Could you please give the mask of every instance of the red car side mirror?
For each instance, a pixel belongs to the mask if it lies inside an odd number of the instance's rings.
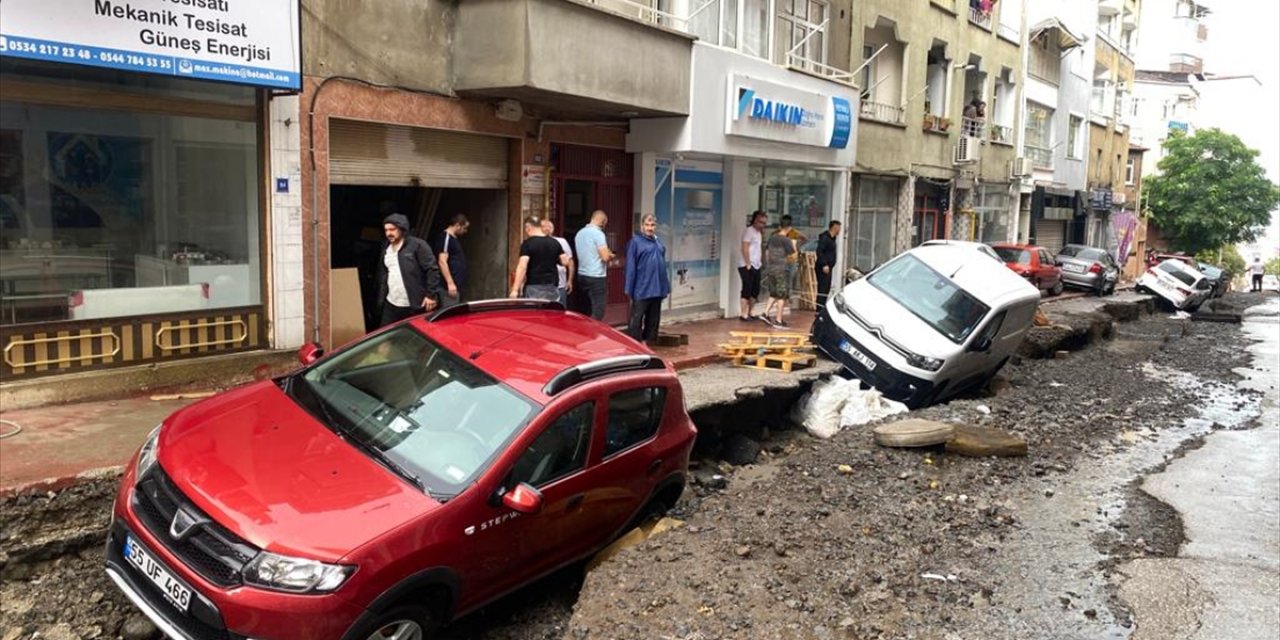
[[[540,512],[543,506],[543,495],[535,488],[527,483],[521,483],[502,496],[503,505],[521,514],[534,514]]]
[[[314,342],[303,344],[298,350],[297,355],[299,362],[304,365],[309,365],[313,363],[323,356],[324,352],[323,348],[318,344]]]

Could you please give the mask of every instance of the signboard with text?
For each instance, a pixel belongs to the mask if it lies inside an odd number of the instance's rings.
[[[0,5],[0,56],[7,56],[286,89],[301,88],[299,0],[4,0]]]
[[[853,125],[852,98],[820,94],[757,79],[740,74],[732,74],[729,79],[729,112],[724,133],[729,134],[797,144],[843,149],[848,146]]]

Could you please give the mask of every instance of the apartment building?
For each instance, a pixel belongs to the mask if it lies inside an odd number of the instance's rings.
[[[1129,201],[1124,182],[1130,153],[1130,126],[1135,75],[1134,50],[1137,43],[1137,29],[1141,8],[1140,0],[1102,0],[1097,7],[1097,23],[1089,116],[1089,160],[1088,173],[1089,209],[1083,239],[1087,244],[1112,249],[1121,264],[1127,261],[1138,222],[1137,212]]]
[[[1090,3],[1064,3],[1047,0],[1027,0],[1028,41],[1025,70],[1024,126],[1019,146],[1022,161],[1017,173],[1024,176],[1019,186],[1020,208],[1018,239],[1055,250],[1067,242],[1079,241],[1087,215],[1086,175],[1087,169],[1088,116],[1092,66],[1092,42],[1097,21],[1096,8]]]
[[[1210,3],[1193,0],[1142,0],[1142,9],[1139,20],[1142,37],[1135,60],[1138,69],[1198,74],[1204,71],[1204,49],[1209,33],[1207,19],[1211,13]]]
[[[692,46],[687,116],[631,119],[625,150],[634,155],[636,210],[656,213],[660,234],[667,242],[674,289],[667,306],[676,317],[700,314],[737,315],[740,281],[736,270],[742,233],[752,211],[764,211],[774,225],[786,214],[807,239],[815,239],[832,220],[845,220],[850,176],[858,146],[857,95],[850,63],[850,35],[854,30],[853,7],[849,0],[706,0],[662,3],[662,9],[640,9],[637,15],[698,39]],[[642,73],[662,73],[662,69],[647,66]]]
[[[858,111],[858,161],[854,171],[847,250],[853,265],[867,270],[900,251],[934,238],[998,241],[1012,239],[1016,224],[1018,186],[1012,175],[1021,120],[1024,21],[1022,0],[991,2],[972,0],[870,0],[855,4],[852,46],[861,101]]]

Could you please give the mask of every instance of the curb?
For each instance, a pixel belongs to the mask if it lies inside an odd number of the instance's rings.
[[[85,482],[117,478],[123,473],[124,465],[113,465],[115,466],[97,468],[83,471],[75,474],[33,481],[6,487],[0,487],[0,500],[6,500],[30,494],[57,492]]]

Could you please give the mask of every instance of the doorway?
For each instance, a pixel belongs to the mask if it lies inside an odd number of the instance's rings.
[[[572,246],[575,234],[589,222],[591,214],[597,210],[604,210],[608,216],[605,233],[609,248],[619,257],[607,265],[608,294],[604,322],[611,324],[624,324],[628,317],[628,301],[623,289],[625,276],[623,255],[633,230],[632,187],[632,157],[623,150],[569,145],[552,145],[552,163],[556,170],[554,174],[554,203],[551,216],[557,227]],[[570,300],[570,308],[585,312],[590,306],[576,289]],[[575,250],[575,261],[579,260]]]
[[[507,280],[507,195],[504,189],[480,189],[333,185],[330,191],[330,316],[332,345],[343,344],[346,340],[377,328],[380,318],[378,270],[384,244],[383,219],[391,213],[403,213],[410,221],[410,234],[428,241],[434,253],[444,229],[455,214],[464,213],[470,221],[469,232],[459,240],[468,259],[469,277],[462,294],[469,300],[504,297]]]

